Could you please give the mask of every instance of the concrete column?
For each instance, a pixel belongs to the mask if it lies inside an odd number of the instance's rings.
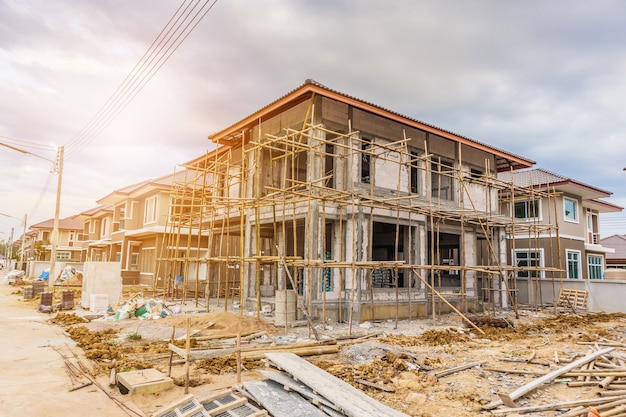
[[[476,235],[474,231],[466,227],[465,233],[463,237],[463,245],[465,265],[469,267],[476,266]],[[465,276],[466,286],[465,290],[467,296],[472,297],[476,294],[475,288],[476,286],[476,271],[472,270],[465,270]]]

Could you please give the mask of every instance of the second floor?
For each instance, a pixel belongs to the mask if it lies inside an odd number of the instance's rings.
[[[534,169],[514,172],[499,173],[499,179],[518,187],[527,187],[531,191],[524,194],[515,193],[501,194],[501,211],[510,216],[517,224],[526,226],[532,232],[518,233],[515,237],[519,239],[528,239],[533,237],[544,238],[550,236],[583,241],[588,251],[600,250],[602,246],[601,240],[600,217],[603,213],[620,212],[623,208],[604,200],[613,193],[543,169]]]

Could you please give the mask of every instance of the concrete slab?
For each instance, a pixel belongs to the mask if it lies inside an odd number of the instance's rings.
[[[173,388],[174,384],[172,379],[155,369],[147,369],[143,370],[124,372],[117,374],[117,385],[122,394],[153,394]]]

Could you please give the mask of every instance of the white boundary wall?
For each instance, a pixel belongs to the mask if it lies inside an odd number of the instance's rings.
[[[529,283],[528,279],[524,278],[517,278],[518,290],[518,301],[520,304],[539,305],[554,305],[558,300],[561,288],[580,290],[588,290],[587,309],[591,312],[604,312],[609,313],[626,312],[626,280],[604,280],[570,279],[556,280],[548,279],[534,280]]]

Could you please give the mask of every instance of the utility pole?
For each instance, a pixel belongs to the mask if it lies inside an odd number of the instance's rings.
[[[51,245],[52,245],[51,251],[50,268],[48,282],[48,288],[51,293],[54,289],[55,271],[59,231],[59,224],[60,202],[62,182],[64,152],[64,148],[62,145],[58,150],[58,154],[56,166],[56,169],[58,177],[55,210]]]
[[[8,253],[9,268],[8,269],[10,272],[13,268],[12,269],[13,264],[12,257],[13,237],[14,233],[14,228],[11,228],[11,232],[9,240]]]
[[[53,163],[53,169],[52,173],[56,171],[58,176],[54,222],[51,243],[51,249],[50,270],[48,284],[49,291],[53,291],[56,257],[56,252],[58,243],[59,227],[59,218],[63,167],[64,153],[64,147],[62,146],[57,149],[57,160],[55,161],[5,143],[0,141],[0,146],[2,146],[14,150],[23,154],[28,154]],[[24,221],[24,233],[26,229],[26,215]],[[22,246],[22,259],[24,250]],[[25,244],[22,240],[22,245]]]
[[[23,232],[21,242],[21,247],[20,262],[21,266],[25,268],[24,261],[25,242],[26,238],[26,231],[27,217],[27,213],[24,214]]]

